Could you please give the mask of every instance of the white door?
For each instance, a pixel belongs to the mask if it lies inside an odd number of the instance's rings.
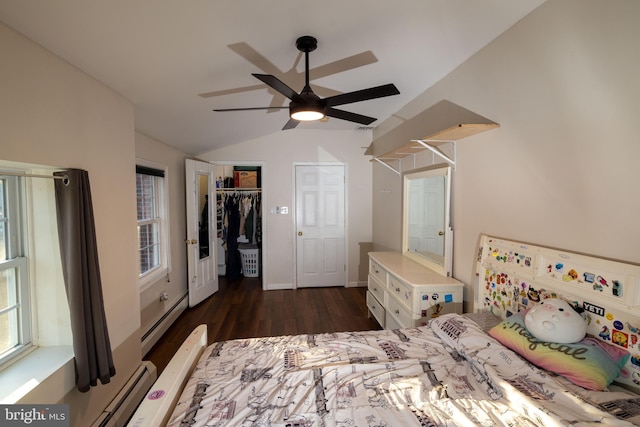
[[[345,286],[346,273],[345,250],[345,174],[343,165],[296,165],[296,172],[296,259],[297,263],[296,270],[297,287]]]
[[[445,216],[445,176],[432,176],[421,179],[410,181],[410,200],[420,202],[412,203],[409,207],[409,247],[421,253],[429,252],[440,256],[444,256]]]
[[[444,255],[444,248],[445,244],[444,240],[445,234],[445,208],[444,204],[445,198],[445,188],[446,180],[444,176],[437,176],[428,178],[425,185],[426,203],[425,207],[427,222],[426,226],[427,238],[426,251]]]
[[[216,198],[215,188],[214,165],[204,162],[187,159],[185,164],[186,180],[187,249],[188,271],[189,306],[193,307],[217,291],[218,285],[217,264],[215,238],[216,234],[216,219],[211,212],[215,212]]]

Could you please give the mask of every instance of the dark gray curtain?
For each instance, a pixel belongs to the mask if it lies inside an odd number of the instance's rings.
[[[55,172],[56,176],[68,176],[68,180],[55,179],[55,189],[58,225],[62,263],[67,295],[69,303],[75,360],[77,387],[80,392],[86,392],[100,380],[102,384],[108,383],[115,372],[104,310],[91,195],[88,174],[85,170],[72,169],[61,172]]]

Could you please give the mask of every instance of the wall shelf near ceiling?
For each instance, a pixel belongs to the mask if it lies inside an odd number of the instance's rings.
[[[455,141],[499,127],[499,124],[487,118],[447,100],[442,100],[400,124],[396,127],[372,142],[366,153],[373,156],[372,161],[376,161],[398,173],[400,169],[400,160],[408,156],[417,154],[425,150],[429,150],[455,167]],[[451,144],[450,155],[445,154],[439,147],[445,144]],[[414,139],[414,135],[427,135],[419,139]]]
[[[399,169],[395,168],[388,163],[401,159],[410,155],[414,155],[426,150],[429,150],[441,157],[453,166],[455,166],[455,155],[451,157],[442,152],[439,147],[444,144],[451,143],[455,144],[457,140],[483,132],[499,127],[498,123],[476,123],[474,124],[459,124],[436,132],[419,139],[412,140],[408,143],[391,151],[375,157],[371,160],[379,162],[399,173]]]

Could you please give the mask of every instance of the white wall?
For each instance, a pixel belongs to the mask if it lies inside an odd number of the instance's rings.
[[[167,174],[165,178],[168,182],[169,189],[168,200],[169,210],[168,215],[170,230],[169,242],[170,246],[170,275],[161,279],[145,287],[140,294],[140,311],[142,331],[143,335],[161,319],[164,314],[168,311],[183,297],[188,293],[187,284],[187,268],[186,249],[184,243],[186,236],[185,197],[185,158],[190,157],[183,152],[136,131],[135,136],[135,144],[136,158],[152,162],[159,165],[167,167]],[[160,296],[163,292],[167,293],[168,299],[161,301]]]
[[[280,131],[255,140],[216,150],[198,156],[201,160],[212,161],[234,161],[265,162],[262,170],[263,210],[265,229],[263,235],[263,269],[267,289],[282,288],[292,288],[295,279],[294,264],[294,225],[295,215],[294,204],[293,167],[295,162],[346,162],[348,170],[348,264],[348,281],[350,285],[363,284],[367,281],[360,271],[360,265],[366,261],[366,253],[362,256],[359,244],[371,242],[371,164],[368,157],[363,156],[364,148],[370,144],[371,136],[370,131],[336,131],[295,129],[286,131]],[[270,214],[271,208],[276,206],[288,206],[290,214],[286,215]]]
[[[638,53],[640,2],[633,0],[602,1],[594,0],[549,0],[399,112],[397,116],[409,119],[444,98],[501,124],[501,128],[458,141],[453,193],[454,276],[468,284],[474,281],[472,267],[478,234],[483,233],[640,263],[638,244],[640,237],[640,197],[635,187],[640,180],[640,169],[637,165],[640,154],[640,83],[640,57]],[[374,243],[388,244],[388,236],[379,232],[381,225],[400,217],[399,204],[380,214],[374,209]],[[398,125],[399,120],[388,120],[374,134],[374,144],[384,142],[386,133]],[[374,188],[374,207],[383,205],[380,187]],[[374,182],[387,171],[376,165]],[[414,137],[421,137],[420,125],[409,122],[417,131]]]
[[[502,128],[459,141],[453,195],[453,225],[455,229],[454,277],[471,284],[474,248],[478,234],[485,233],[638,262],[640,198],[635,186],[640,180],[640,169],[636,167],[640,152],[640,84],[640,55],[636,54],[640,31],[640,1],[550,0],[397,114],[407,120],[444,98],[500,123]],[[137,284],[135,217],[135,160],[139,146],[135,142],[133,104],[100,83],[0,24],[0,50],[3,60],[0,69],[0,154],[2,160],[87,169],[91,178],[107,319],[118,372],[112,383],[82,395],[72,392],[63,397],[65,382],[74,373],[62,372],[46,390],[47,401],[72,403],[72,425],[87,425],[122,385],[140,361],[140,300]],[[399,249],[400,217],[399,177],[380,165],[371,166],[361,147],[369,145],[371,134],[361,131],[307,131],[297,128],[201,155],[202,159],[213,161],[264,161],[265,210],[275,206],[293,206],[292,166],[294,162],[349,162],[349,282],[362,281],[360,243],[372,241],[387,249]],[[268,286],[290,286],[293,282],[293,215],[267,215],[265,235]],[[374,136],[381,139],[398,123],[393,119],[382,124]]]
[[[23,399],[23,403],[69,403],[71,407],[71,425],[89,425],[123,385],[140,362],[140,322],[139,295],[137,286],[134,118],[133,105],[113,91],[0,23],[0,94],[0,158],[4,160],[44,165],[62,168],[79,168],[88,170],[91,184],[105,309],[117,373],[109,385],[96,387],[87,393],[78,393],[75,388],[67,394],[69,387],[73,387],[75,374],[73,364],[68,364]]]

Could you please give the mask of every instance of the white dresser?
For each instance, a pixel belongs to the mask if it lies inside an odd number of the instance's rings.
[[[389,329],[420,326],[426,324],[428,320],[442,314],[455,312],[462,313],[463,303],[463,284],[455,279],[442,275],[404,256],[399,252],[370,252],[369,257],[369,267],[367,301],[367,305],[370,312],[384,328]]]

